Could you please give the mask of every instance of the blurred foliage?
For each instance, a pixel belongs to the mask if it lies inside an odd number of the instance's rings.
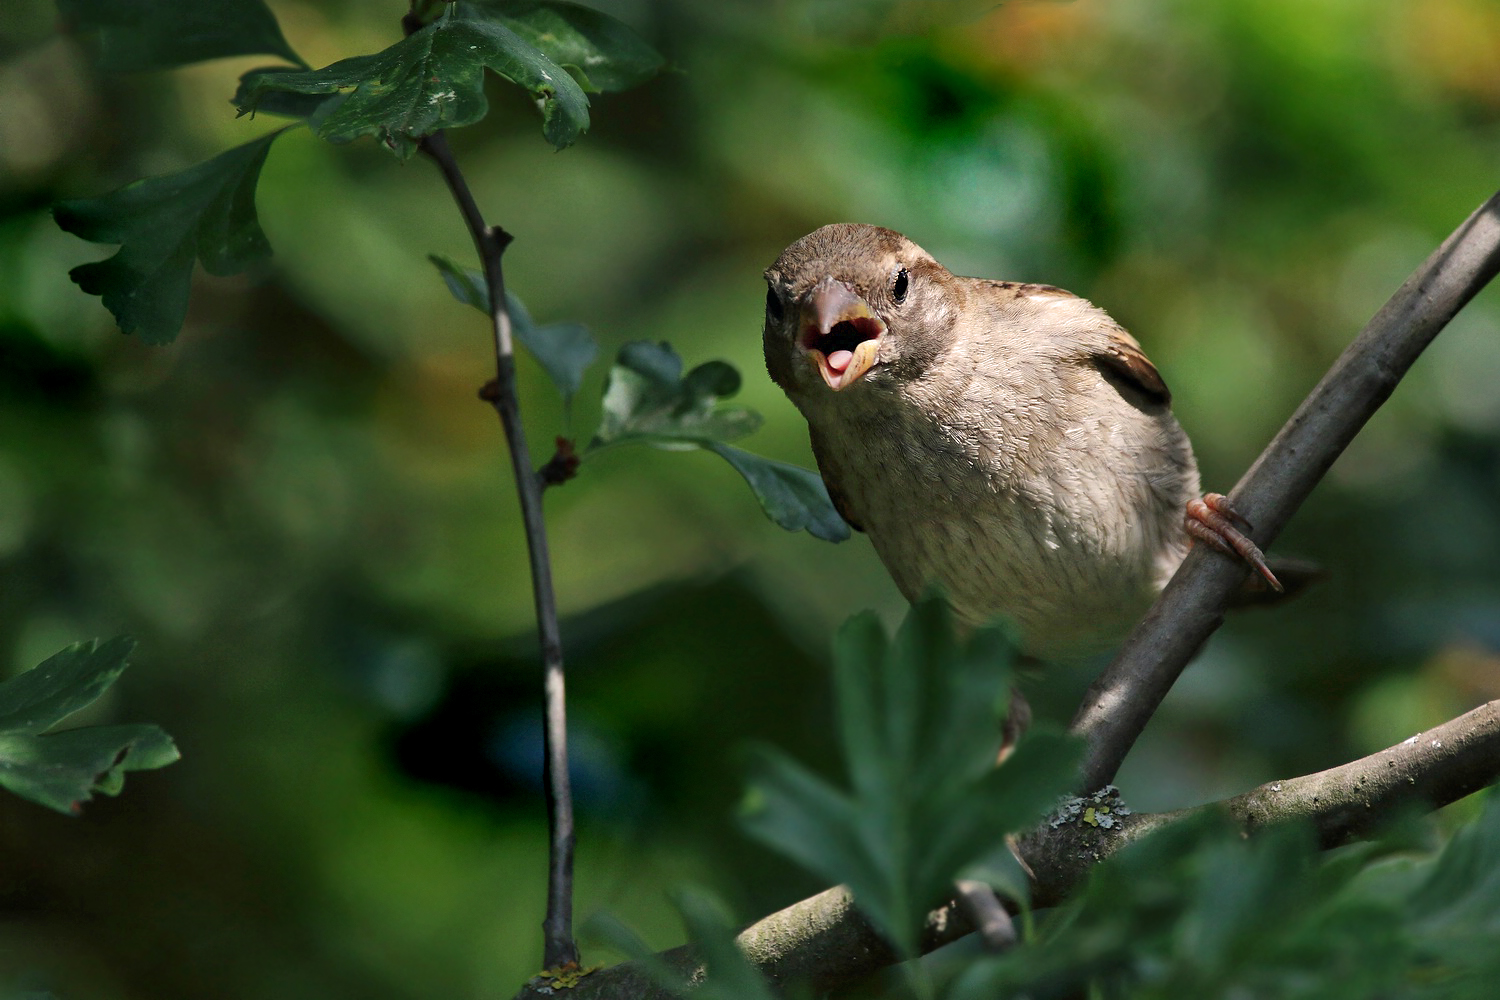
[[[166,350],[127,339],[66,272],[113,253],[56,230],[48,206],[189,167],[265,132],[225,100],[263,57],[225,59],[169,74],[101,76],[46,4],[8,10],[0,38],[0,629],[12,673],[83,635],[129,633],[141,639],[135,670],[84,713],[91,724],[148,717],[178,737],[186,758],[75,820],[0,799],[0,989],[82,997],[432,997],[505,995],[536,969],[544,873],[544,823],[536,783],[538,678],[523,544],[495,417],[473,397],[493,364],[483,322],[449,297],[425,255],[470,260],[469,240],[436,173],[364,142],[335,149],[298,130],[278,140],[262,171],[257,213],[277,257],[241,278],[195,277],[183,335]],[[687,359],[725,358],[747,376],[738,400],[767,417],[748,447],[808,467],[802,421],[760,370],[761,270],[792,240],[829,220],[867,221],[902,229],[957,272],[1062,284],[1106,307],[1141,339],[1168,381],[1211,488],[1229,486],[1345,343],[1434,245],[1495,188],[1500,168],[1500,10],[1489,0],[1132,0],[962,5],[951,21],[926,2],[617,0],[597,6],[633,26],[681,71],[594,101],[586,140],[554,154],[525,95],[491,81],[487,121],[452,138],[486,215],[514,234],[506,279],[540,322],[584,322],[611,356],[629,340],[669,341]],[[835,623],[868,606],[894,622],[905,606],[863,539],[834,547],[767,523],[724,462],[624,448],[598,454],[548,500],[580,761],[580,915],[606,907],[658,948],[682,939],[666,887],[698,880],[747,919],[822,886],[738,835],[731,823],[745,737],[774,743],[826,773],[835,757],[823,676]],[[1294,605],[1233,620],[1178,685],[1119,778],[1136,809],[1176,806],[1339,763],[1500,693],[1500,299],[1492,288],[1467,307],[1337,466],[1276,547],[1328,566],[1332,580]],[[314,67],[397,43],[403,7],[338,0],[271,0],[287,41]],[[602,372],[590,376],[568,414],[541,367],[523,361],[523,403],[535,453],[597,424]],[[1039,717],[1065,722],[1089,673],[1086,665],[1025,683]]]

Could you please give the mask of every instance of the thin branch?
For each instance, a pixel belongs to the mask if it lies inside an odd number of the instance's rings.
[[[1398,290],[1345,351],[1229,495],[1235,507],[1253,523],[1253,540],[1266,548],[1372,414],[1386,400],[1417,357],[1450,320],[1500,269],[1500,197],[1498,193],[1477,209]],[[1146,617],[1131,634],[1113,662],[1090,687],[1071,728],[1089,744],[1081,774],[1080,791],[1107,785],[1184,667],[1222,622],[1224,607],[1246,573],[1243,565],[1195,546]]]
[[[550,839],[547,912],[544,921],[544,969],[554,969],[577,964],[579,956],[572,930],[572,885],[575,835],[567,756],[563,652],[542,505],[542,481],[534,471],[519,411],[511,320],[504,289],[502,256],[512,237],[502,229],[486,224],[442,131],[423,138],[420,148],[437,164],[467,225],[483,266],[491,309],[497,375],[482,394],[498,412],[508,445],[528,547],[535,607],[545,676],[544,776]]]

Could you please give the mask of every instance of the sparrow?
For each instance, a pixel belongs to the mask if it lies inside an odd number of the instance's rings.
[[[900,232],[868,225],[834,223],[791,243],[768,270],[763,346],[768,373],[807,419],[815,460],[834,506],[853,528],[865,532],[903,595],[914,602],[933,584],[940,586],[959,621],[973,627],[1003,616],[1019,627],[1024,652],[1042,660],[1093,653],[1121,637],[1140,618],[1196,540],[1246,562],[1259,573],[1259,589],[1283,587],[1260,550],[1240,529],[1249,527],[1220,494],[1202,494],[1191,443],[1171,412],[1168,387],[1137,341],[1105,312],[1082,298],[1048,285],[955,276]]]

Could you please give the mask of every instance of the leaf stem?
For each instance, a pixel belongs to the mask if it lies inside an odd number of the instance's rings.
[[[550,839],[547,911],[544,921],[544,968],[553,969],[577,963],[579,956],[572,930],[572,890],[575,835],[567,756],[565,692],[563,655],[542,504],[543,481],[534,470],[523,429],[516,386],[512,323],[504,290],[502,255],[513,238],[500,227],[486,224],[441,130],[423,138],[419,148],[437,164],[468,227],[483,266],[489,297],[494,338],[496,376],[483,395],[497,410],[506,438],[519,497],[529,554],[534,600],[545,676],[544,777]]]

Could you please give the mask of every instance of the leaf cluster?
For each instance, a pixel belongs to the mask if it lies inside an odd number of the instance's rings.
[[[1045,920],[1035,940],[1003,957],[973,962],[949,987],[952,1000],[1025,996],[1035,998],[1087,995],[1151,1000],[1180,997],[1461,998],[1490,996],[1500,959],[1492,944],[1500,927],[1500,797],[1492,794],[1480,819],[1460,830],[1436,856],[1414,856],[1410,829],[1329,854],[1320,851],[1311,830],[1298,824],[1273,828],[1248,839],[1221,817],[1209,816],[1166,827],[1096,867],[1084,891]]]
[[[424,5],[440,12],[426,23],[411,23],[408,35],[378,53],[354,56],[313,71],[290,49],[263,0],[211,0],[188,16],[193,25],[207,11],[219,19],[199,33],[184,34],[181,23],[130,0],[65,0],[64,10],[79,31],[93,35],[111,67],[144,70],[251,52],[275,53],[296,65],[261,68],[243,75],[233,101],[243,115],[264,112],[297,118],[316,134],[336,144],[371,135],[403,160],[413,155],[426,135],[479,122],[489,110],[483,87],[486,69],[531,93],[542,113],[544,137],[561,150],[589,128],[588,94],[632,88],[663,71],[666,61],[626,25],[589,8],[562,0],[474,0]],[[90,241],[120,245],[114,257],[74,268],[69,275],[86,292],[100,296],[123,330],[156,345],[172,342],[184,323],[195,260],[216,276],[238,273],[271,257],[256,211],[254,191],[271,145],[283,128],[178,173],[141,180],[107,195],[60,203],[54,213],[60,227]],[[723,457],[750,485],[767,515],[784,528],[839,542],[850,535],[818,476],[798,467],[753,455],[726,443],[754,431],[761,418],[750,410],[717,405],[739,389],[739,374],[724,362],[710,362],[682,375],[680,360],[668,345],[625,344],[606,380],[603,419],[589,450],[633,442],[668,448],[708,450]],[[517,298],[505,296],[513,335],[534,355],[569,406],[598,352],[598,343],[580,323],[535,325]],[[491,305],[483,274],[446,258],[431,257],[455,298],[490,315]]]
[[[92,704],[122,674],[135,641],[120,636],[100,643],[96,640],[71,645],[30,670],[0,684],[0,784],[19,796],[65,813],[76,813],[95,792],[113,796],[121,791],[126,771],[160,768],[180,757],[170,736],[153,724],[84,727],[54,732],[52,728],[68,716]]]
[[[954,881],[978,868],[989,872],[1014,866],[1004,835],[1029,828],[1071,783],[1079,754],[1075,741],[1045,729],[1028,734],[1003,766],[996,766],[1015,650],[1005,631],[981,630],[964,643],[956,637],[945,602],[933,597],[915,605],[892,640],[871,612],[854,617],[841,629],[835,647],[838,730],[849,786],[840,788],[775,750],[761,751],[742,820],[749,833],[829,881],[847,885],[861,911],[901,955],[914,956],[927,912],[950,895]]]

